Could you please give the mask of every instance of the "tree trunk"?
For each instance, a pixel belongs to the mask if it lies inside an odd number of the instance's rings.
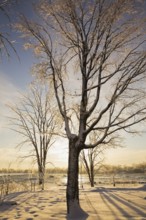
[[[67,212],[69,215],[76,206],[80,207],[79,202],[79,186],[78,182],[79,168],[79,153],[80,151],[76,148],[75,147],[75,143],[72,141],[70,141],[69,144],[69,150],[68,167],[68,171],[67,188],[66,192],[67,206]]]
[[[42,167],[40,168],[39,169],[39,186],[40,184],[43,191],[44,189],[44,171]]]
[[[94,187],[94,177],[95,176],[91,175],[91,179],[90,183],[91,187]]]
[[[90,174],[91,178],[91,182],[90,180],[91,187],[94,187],[94,168],[92,164],[91,166],[91,176]]]

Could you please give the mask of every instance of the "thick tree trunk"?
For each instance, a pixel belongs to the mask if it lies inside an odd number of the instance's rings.
[[[72,141],[70,141],[69,144],[69,150],[68,167],[68,171],[67,188],[66,192],[67,206],[67,213],[70,214],[72,210],[73,207],[73,209],[77,206],[79,206],[79,186],[78,182],[79,168],[79,151],[76,147],[75,149],[75,143]]]
[[[67,188],[66,192],[67,206],[67,219],[72,219],[76,220],[80,218],[78,217],[82,217],[85,220],[88,216],[88,214],[81,209],[79,202],[79,185],[78,181],[79,171],[79,156],[80,150],[78,150],[75,146],[75,141],[70,141],[69,144],[69,152],[68,171]]]

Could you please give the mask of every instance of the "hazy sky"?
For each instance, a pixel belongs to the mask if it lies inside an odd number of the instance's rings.
[[[15,41],[14,45],[16,48],[20,58],[20,62],[16,56],[12,50],[11,52],[11,56],[8,60],[5,55],[1,58],[0,63],[0,168],[7,168],[11,163],[11,167],[20,168],[29,168],[31,160],[21,160],[21,156],[27,155],[28,150],[24,147],[19,151],[16,147],[19,141],[19,136],[14,132],[9,129],[9,122],[7,116],[9,116],[11,113],[6,104],[17,102],[18,92],[22,92],[26,91],[29,84],[33,79],[30,72],[31,67],[35,61],[34,57],[30,51],[24,51],[22,47],[22,39],[17,38],[17,33],[10,31],[10,38]],[[105,153],[105,162],[109,164],[130,164],[142,162],[146,162],[146,128],[142,135],[133,136],[129,134],[124,133],[123,138],[123,148],[110,150]],[[55,143],[55,147],[51,149],[48,155],[48,161],[52,162],[56,166],[60,166],[62,167],[67,165],[67,140],[62,140]],[[12,21],[15,21],[17,13],[22,12],[30,17],[33,16],[30,5],[31,1],[29,0],[20,0],[18,5],[15,7],[13,11],[9,11],[11,16]],[[3,32],[8,32],[8,27],[9,21],[0,10],[0,27]]]

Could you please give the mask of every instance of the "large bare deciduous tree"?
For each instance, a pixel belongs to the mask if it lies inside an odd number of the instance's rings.
[[[26,146],[30,146],[30,151],[26,157],[33,157],[36,162],[38,167],[39,183],[42,187],[42,191],[44,188],[45,171],[47,160],[47,156],[49,148],[53,145],[54,141],[55,141],[54,136],[57,135],[57,129],[59,128],[58,123],[59,120],[57,116],[57,112],[51,100],[51,95],[49,91],[46,86],[31,86],[28,94],[22,96],[17,105],[10,106],[15,116],[10,118],[12,123],[12,130],[16,131],[17,133],[21,135],[22,139],[18,145],[19,147]]]
[[[23,37],[28,39],[24,46],[33,49],[35,54],[40,58],[38,63],[35,68],[39,76],[46,78],[54,88],[54,92],[60,113],[64,121],[65,129],[69,143],[68,172],[67,189],[66,193],[67,203],[67,211],[70,217],[75,207],[80,208],[79,199],[78,176],[79,164],[78,166],[79,156],[82,149],[89,149],[108,143],[114,134],[121,132],[119,131],[131,132],[136,129],[136,125],[146,119],[146,99],[145,95],[146,65],[145,23],[142,11],[143,5],[142,1],[134,0],[55,0],[51,1],[41,0],[36,9],[38,13],[37,21],[29,21],[26,17],[22,17],[20,23],[16,25],[16,28],[23,33]],[[95,142],[90,144],[88,136],[94,132],[98,133]]]

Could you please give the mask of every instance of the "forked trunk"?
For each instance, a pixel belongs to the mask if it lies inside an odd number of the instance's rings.
[[[79,166],[79,151],[76,147],[75,149],[75,143],[74,143],[70,141],[69,146],[69,152],[68,167],[68,171],[67,188],[66,192],[67,206],[67,213],[70,214],[75,207],[78,206],[79,208],[79,188],[78,184]]]

